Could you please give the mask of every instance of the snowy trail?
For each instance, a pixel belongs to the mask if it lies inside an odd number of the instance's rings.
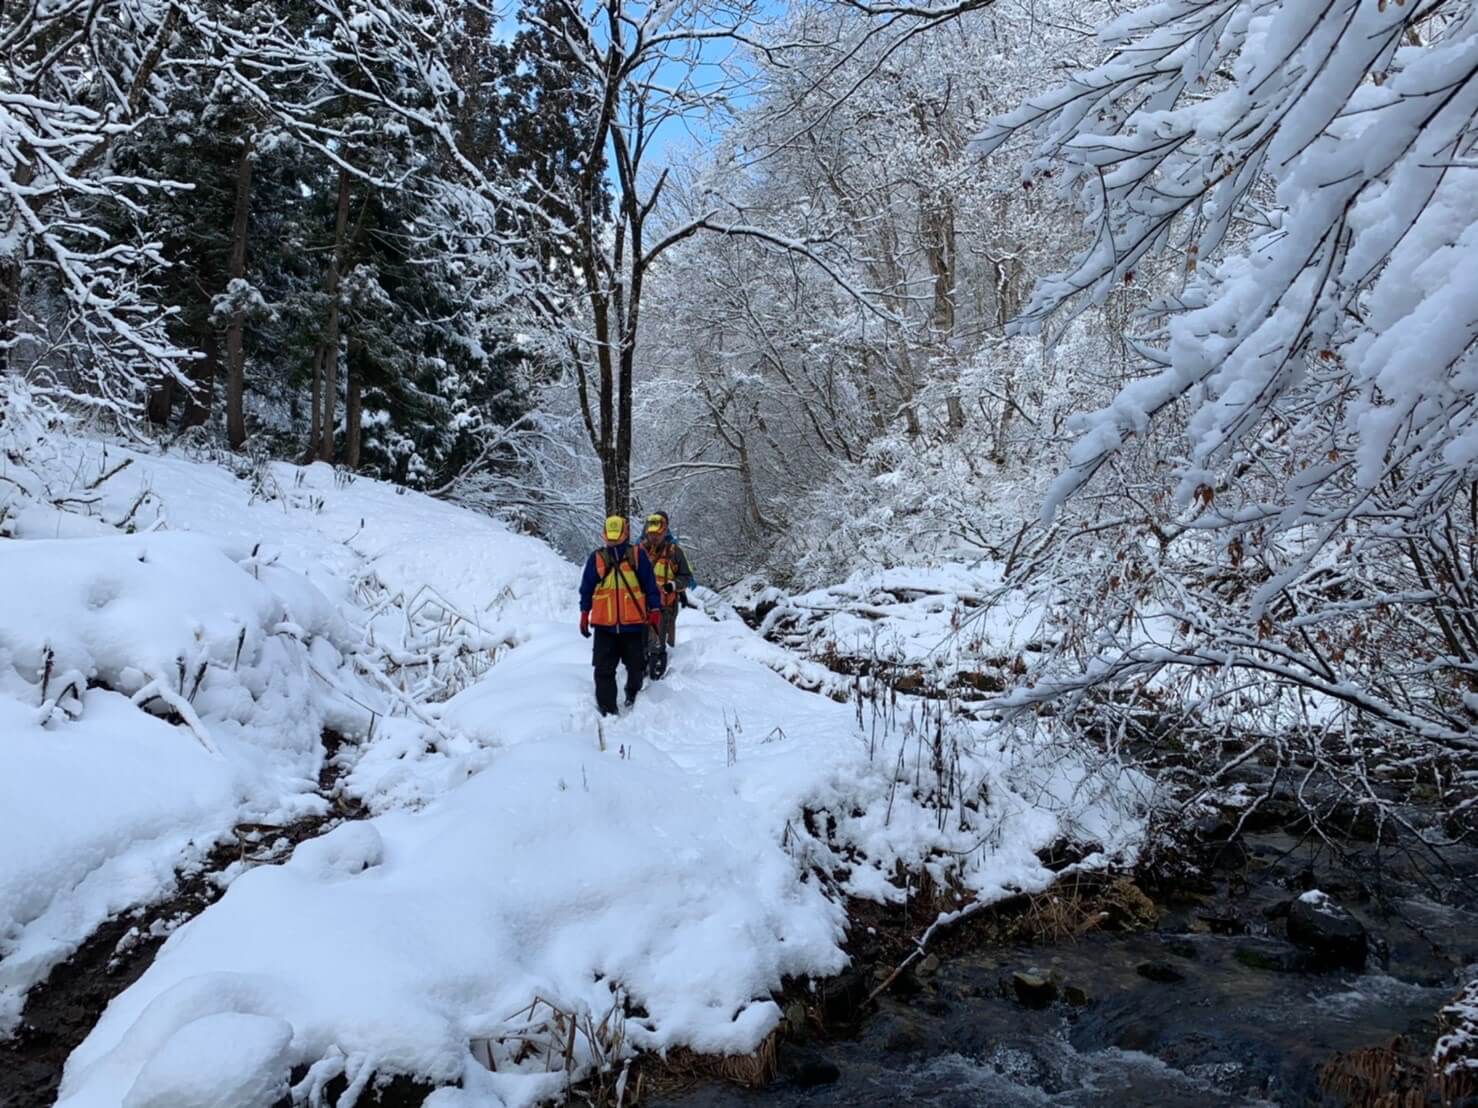
[[[286,612],[288,647],[304,650],[309,675],[277,674],[277,684],[316,680],[308,727],[331,726],[358,744],[342,786],[375,815],[299,845],[289,862],[240,872],[219,902],[172,934],[145,975],[114,1000],[66,1066],[59,1103],[69,1108],[270,1106],[286,1092],[289,1071],[306,1072],[296,1091],[310,1101],[335,1077],[349,1080],[346,1107],[375,1075],[406,1074],[441,1087],[436,1106],[528,1103],[557,1093],[567,1080],[524,1044],[549,1030],[525,1025],[535,1000],[616,1022],[621,1050],[677,1047],[739,1055],[754,1050],[779,1022],[773,997],[785,978],[823,977],[844,968],[845,894],[896,900],[891,874],[957,859],[955,878],[986,899],[1051,881],[1035,852],[1063,834],[1118,845],[1136,828],[1110,800],[1071,801],[1087,774],[1079,765],[997,747],[964,748],[977,800],[948,820],[900,775],[898,745],[870,753],[851,706],[799,690],[778,673],[806,665],[738,623],[685,612],[670,673],[621,718],[598,725],[592,698],[589,646],[575,630],[577,568],[538,542],[454,507],[364,480],[340,487],[326,468],[275,467],[276,500],[252,502],[239,479],[188,460],[138,457],[130,474],[154,489],[168,533],[106,542],[156,545],[191,530],[228,554],[218,576],[249,566]],[[448,700],[407,709],[374,696],[353,660],[408,621],[405,597],[444,596],[497,651],[496,664]],[[95,822],[119,834],[119,856],[143,850],[161,890],[179,853],[128,841],[129,822],[106,805]],[[252,808],[217,800],[185,831],[206,845]],[[100,534],[101,525],[35,509],[19,535]],[[598,1035],[577,1041],[572,1069],[578,1074],[612,1046]],[[302,638],[300,614],[326,606],[316,625],[334,632]],[[157,755],[156,776],[182,772],[171,753]],[[280,785],[279,806],[315,797]],[[802,818],[809,810],[831,827],[818,838]],[[135,710],[179,745],[179,730]],[[233,732],[207,712],[208,737]],[[147,899],[149,881],[113,899]],[[120,484],[109,497],[131,503],[137,491]],[[77,944],[89,928],[78,925],[59,945]]]

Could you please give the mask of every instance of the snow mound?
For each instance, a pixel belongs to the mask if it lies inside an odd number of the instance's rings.
[[[123,1108],[271,1108],[287,1094],[289,1086],[288,1049],[292,1039],[292,1026],[280,1019],[236,1013],[222,1013],[197,1019],[181,1027],[146,1064],[121,1104]]]
[[[298,845],[288,865],[321,880],[330,880],[340,877],[352,877],[380,864],[383,859],[384,845],[380,835],[372,823],[344,823],[326,834]]]
[[[178,533],[0,543],[0,574],[10,587],[0,622],[0,879],[0,1032],[18,1019],[24,992],[109,916],[171,887],[175,868],[197,859],[242,819],[286,822],[322,809],[322,801],[310,795],[323,757],[319,739],[326,718],[313,670],[336,670],[350,644],[345,623],[321,592],[281,570],[251,573],[206,537]]]
[[[326,730],[345,739],[336,757],[342,798],[377,811],[424,804],[488,766],[495,734],[470,739],[437,723],[432,703],[473,682],[520,639],[524,612],[551,612],[569,603],[568,564],[543,545],[491,520],[371,481],[345,480],[327,467],[269,466],[240,476],[178,455],[154,456],[58,434],[43,441],[6,441],[7,482],[0,486],[0,572],[8,587],[0,618],[0,1036],[16,1028],[27,993],[109,916],[163,900],[240,823],[283,825],[328,815],[337,796],[319,795]]]
[[[258,868],[237,879],[221,903],[175,933],[146,977],[112,1004],[90,1039],[70,1060],[61,1102],[71,1108],[111,1105],[110,1093],[156,1057],[158,1033],[143,1039],[134,1029],[196,1018],[192,998],[220,975],[263,983],[266,1009],[284,1015],[296,1030],[291,1064],[307,1065],[340,1053],[441,1084],[460,1080],[471,1067],[470,1040],[493,1039],[498,1071],[543,1073],[544,1059],[520,1057],[519,1018],[536,998],[598,1019],[627,1000],[645,1012],[625,1024],[633,1045],[656,1049],[683,1043],[701,1050],[735,1053],[752,1051],[779,1020],[770,994],[785,976],[835,972],[844,966],[842,910],[813,882],[798,881],[792,858],[719,784],[698,784],[657,750],[643,746],[628,760],[567,738],[521,745],[503,754],[497,766],[421,812],[387,814],[368,824],[341,827],[283,866]],[[383,862],[345,877],[383,839]],[[264,1005],[256,991],[246,998],[252,1011]]]

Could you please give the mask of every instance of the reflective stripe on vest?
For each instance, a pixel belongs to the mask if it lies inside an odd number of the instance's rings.
[[[645,622],[647,613],[646,603],[636,570],[636,551],[632,547],[624,558],[615,566],[607,567],[603,551],[595,553],[595,566],[598,580],[593,595],[591,613],[591,624],[600,627],[637,626]]]
[[[669,541],[662,546],[660,557],[655,550],[648,549],[648,554],[653,563],[654,572],[659,588],[663,595],[664,606],[670,606],[677,603],[676,595],[666,593],[665,585],[676,580],[678,573],[677,561],[672,552],[672,545]]]

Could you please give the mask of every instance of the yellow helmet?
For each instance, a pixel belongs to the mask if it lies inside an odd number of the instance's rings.
[[[618,515],[611,515],[606,518],[604,526],[604,536],[607,541],[613,543],[620,542],[628,537],[628,527],[625,517]]]

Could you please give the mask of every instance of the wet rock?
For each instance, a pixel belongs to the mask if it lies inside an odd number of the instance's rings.
[[[1160,1040],[1158,1028],[1151,1022],[1132,1022],[1120,1029],[1113,1044],[1122,1050],[1152,1053]]]
[[[1377,843],[1394,839],[1394,824],[1387,821],[1379,807],[1369,805],[1349,806],[1342,805],[1330,814],[1326,822],[1337,828],[1354,840],[1367,843]]]
[[[1167,937],[1163,942],[1163,946],[1168,953],[1189,960],[1196,960],[1199,955],[1196,943],[1188,938],[1178,936]]]
[[[889,1053],[913,1053],[922,1051],[928,1046],[928,1040],[922,1028],[912,1020],[901,1015],[891,1013],[880,1018],[878,1030],[882,1039],[882,1049]]]
[[[1286,827],[1298,821],[1301,813],[1298,806],[1295,802],[1269,798],[1264,800],[1253,808],[1240,816],[1244,832],[1257,833],[1270,831]]]
[[[1176,983],[1184,980],[1184,975],[1172,964],[1165,960],[1151,960],[1139,964],[1135,969],[1139,976],[1158,983]]]
[[[948,1003],[936,997],[925,997],[917,1002],[916,1007],[932,1016],[941,1018],[947,1016],[951,1010]]]
[[[809,1088],[836,1082],[840,1076],[840,1070],[836,1064],[818,1052],[789,1044],[781,1043],[777,1059],[777,1067],[781,1076],[798,1086]]]
[[[1251,939],[1238,945],[1234,952],[1234,960],[1249,968],[1273,972],[1298,972],[1306,967],[1306,959],[1302,952],[1290,944],[1270,939]]]
[[[829,1026],[852,1024],[859,1019],[871,989],[866,973],[859,969],[850,969],[823,983],[820,988],[819,1008],[823,1024]]]
[[[1091,999],[1087,991],[1079,985],[1068,985],[1062,991],[1063,999],[1071,1006],[1080,1008],[1086,1007],[1091,1003]]]
[[[1294,902],[1292,898],[1283,898],[1263,908],[1263,917],[1269,920],[1286,919]]]
[[[1236,826],[1234,822],[1224,814],[1218,813],[1200,818],[1193,825],[1196,836],[1204,842],[1217,843],[1224,843],[1231,837],[1235,830]]]
[[[1051,1004],[1057,995],[1057,985],[1048,978],[1034,972],[1015,972],[1012,977],[1012,986],[1018,1000],[1024,1005],[1031,1008],[1044,1008]]]
[[[1189,913],[1177,910],[1170,910],[1163,914],[1159,922],[1159,929],[1162,933],[1177,934],[1183,934],[1194,930],[1194,920]]]
[[[939,958],[931,953],[919,962],[916,973],[921,977],[931,977],[938,973],[941,965]]]
[[[1222,869],[1237,869],[1247,866],[1249,859],[1249,852],[1240,840],[1233,840],[1215,846],[1210,861],[1213,868]]]
[[[1288,937],[1309,950],[1319,966],[1361,969],[1365,966],[1367,954],[1367,937],[1365,927],[1337,902],[1320,890],[1314,889],[1305,893],[1291,904],[1288,917]]]
[[[1058,872],[1070,865],[1077,864],[1087,857],[1102,850],[1102,845],[1096,842],[1081,843],[1065,838],[1060,838],[1048,847],[1038,852],[1038,858],[1046,868]]]
[[[1247,927],[1244,921],[1233,915],[1229,915],[1203,912],[1197,914],[1197,920],[1208,933],[1220,935],[1238,935],[1247,933]]]

